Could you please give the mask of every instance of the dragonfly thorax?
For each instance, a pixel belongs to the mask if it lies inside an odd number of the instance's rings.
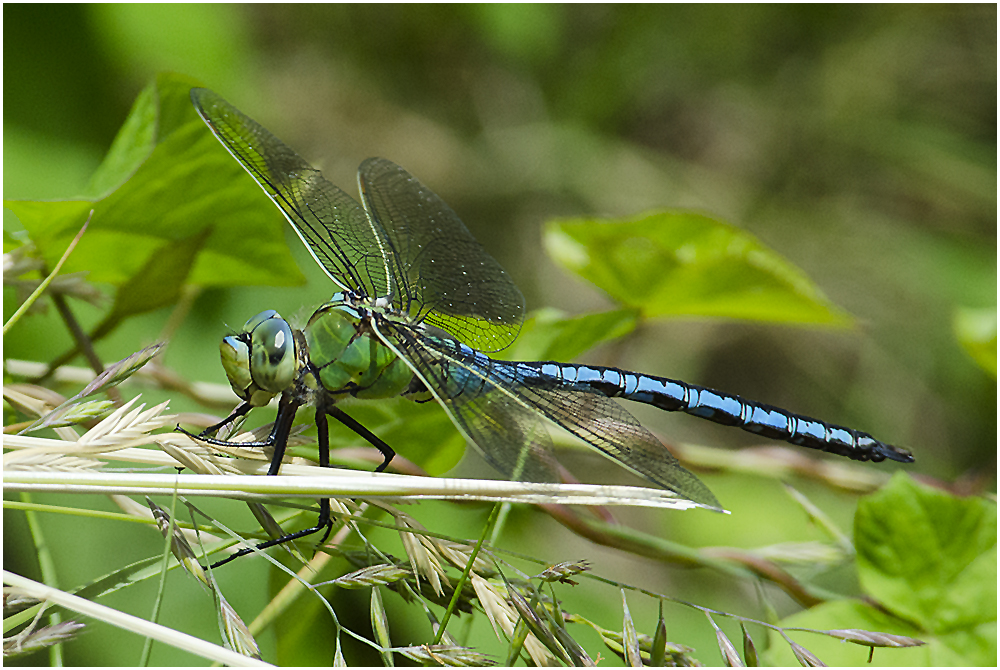
[[[394,313],[398,311],[393,303],[393,295],[370,297],[355,291],[339,291],[333,294],[328,304],[354,314],[360,319],[370,312],[382,314],[389,313]]]
[[[367,305],[359,304],[348,296],[345,301],[326,303],[314,313],[303,331],[310,369],[326,392],[333,395],[344,394],[370,399],[395,397],[407,389],[413,377],[412,371],[394,352],[379,339],[374,323],[381,316]]]

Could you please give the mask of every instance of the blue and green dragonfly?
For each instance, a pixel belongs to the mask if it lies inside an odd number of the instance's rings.
[[[377,470],[384,470],[396,453],[337,405],[343,398],[384,399],[401,395],[417,401],[436,400],[468,441],[504,476],[521,481],[552,482],[560,480],[544,421],[548,419],[637,474],[692,501],[718,509],[716,497],[613,397],[686,413],[790,443],[859,460],[913,462],[912,454],[860,432],[699,386],[610,367],[494,360],[482,352],[500,352],[517,338],[524,315],[524,297],[501,266],[479,244],[451,208],[404,169],[386,159],[372,158],[361,163],[358,176],[363,205],[327,180],[294,151],[212,91],[198,87],[191,91],[192,104],[213,133],[271,198],[337,288],[331,299],[319,307],[301,330],[293,328],[272,309],[252,317],[239,334],[225,337],[221,345],[222,361],[232,387],[242,402],[231,416],[197,436],[208,443],[220,443],[210,436],[225,424],[279,396],[278,416],[267,440],[239,445],[275,448],[268,475],[278,472],[295,414],[302,405],[314,405],[321,466],[329,466],[327,415],[335,418],[377,447],[385,458]],[[322,499],[317,526],[257,545],[264,548],[313,533],[330,526],[329,501]],[[228,559],[253,551],[245,548]]]

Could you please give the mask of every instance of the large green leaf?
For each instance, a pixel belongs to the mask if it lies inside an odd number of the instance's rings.
[[[146,267],[118,289],[111,311],[91,333],[90,338],[95,341],[103,337],[128,317],[171,305],[179,299],[194,261],[211,231],[206,229],[185,240],[170,244],[164,244],[162,249],[152,257]]]
[[[816,324],[849,325],[851,317],[831,303],[804,273],[744,231],[701,214],[676,211],[659,211],[621,220],[573,219],[549,223],[544,239],[550,255],[561,265],[599,286],[620,304],[641,310],[648,317],[688,315]]]
[[[924,646],[905,649],[876,649],[875,660],[879,665],[934,666],[996,666],[997,651],[997,550],[997,519],[995,503],[977,498],[959,498],[939,490],[919,485],[906,475],[897,474],[884,489],[860,500],[854,526],[859,582],[870,602],[832,601],[782,621],[782,625],[826,630],[852,628],[916,637],[928,643]],[[814,635],[798,634],[794,637],[830,665],[862,665],[867,659],[867,649]],[[779,666],[795,663],[786,645],[776,639],[769,660]]]
[[[904,475],[897,475],[881,492],[861,500],[855,521],[859,579],[865,590],[894,613],[922,624],[929,632],[950,633],[992,622],[995,630],[997,609],[997,517],[995,504],[976,498],[959,498],[939,490],[920,486]]]
[[[140,95],[84,197],[58,201],[4,201],[29,232],[43,257],[53,264],[82,225],[91,209],[95,210],[90,227],[64,268],[65,273],[88,269],[91,280],[123,285],[133,280],[165,245],[177,244],[210,230],[187,281],[208,286],[261,284],[286,285],[303,282],[285,242],[282,217],[251,178],[221,147],[194,111],[188,96],[190,88],[199,83],[178,75],[159,75]]]

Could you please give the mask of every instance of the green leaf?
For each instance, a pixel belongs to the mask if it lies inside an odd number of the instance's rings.
[[[926,640],[927,636],[925,632],[868,604],[854,600],[837,600],[827,602],[787,618],[780,622],[782,626],[809,628],[815,630],[828,630],[840,628],[860,629],[905,635]],[[802,632],[790,632],[791,636],[831,666],[863,666],[867,664],[869,648],[854,644],[846,644],[838,638]],[[932,645],[902,649],[874,649],[874,665],[928,666],[934,664],[929,661]],[[792,651],[783,639],[771,632],[768,650],[759,653],[765,665],[794,666],[798,664]]]
[[[23,230],[17,233],[5,230],[3,232],[3,253],[6,254],[22,248],[27,244],[29,241]]]
[[[188,238],[172,244],[165,244],[140,271],[118,290],[111,311],[89,336],[92,341],[97,341],[109,333],[122,321],[128,317],[168,306],[177,301],[188,278],[193,264],[211,231],[205,229]]]
[[[627,335],[635,329],[639,311],[632,309],[622,309],[570,317],[560,310],[548,308],[534,312],[524,325],[513,347],[502,352],[500,356],[508,360],[553,360],[566,361],[573,360],[596,345]]]
[[[658,211],[620,220],[575,219],[552,222],[546,228],[545,243],[550,255],[560,264],[597,285],[622,305],[641,310],[645,316],[705,316],[780,322],[848,326],[853,318],[830,302],[804,273],[751,235],[729,224],[700,214],[678,211]]]
[[[936,489],[920,486],[904,475],[898,473],[883,490],[861,499],[855,521],[855,531],[859,578],[863,588],[892,612],[909,620],[919,622],[930,631],[941,632],[973,627],[985,622],[996,621],[996,558],[997,518],[995,505],[976,498],[958,498]]]
[[[196,114],[189,100],[189,89],[198,82],[176,75],[161,75],[140,95],[104,161],[93,177],[88,197],[58,201],[5,201],[5,205],[16,214],[50,266],[79,229],[92,207],[95,211],[89,231],[65,267],[65,272],[89,270],[91,280],[122,286],[135,278],[165,248],[210,230],[187,281],[204,286],[261,285],[289,285],[304,282],[285,242],[283,217],[254,182],[216,140]]]
[[[979,309],[960,308],[953,316],[953,327],[957,338],[965,351],[979,366],[993,377],[997,377],[997,308]]]
[[[134,103],[129,115],[118,133],[102,163],[91,177],[86,193],[96,199],[105,195],[116,188],[138,169],[155,147],[156,137],[157,104],[155,87],[149,86],[142,91]]]
[[[926,642],[925,646],[900,649],[876,649],[874,662],[879,665],[922,666],[995,666],[997,657],[996,600],[996,542],[997,520],[995,504],[978,498],[958,498],[941,491],[916,484],[907,475],[897,474],[880,492],[861,498],[855,520],[855,537],[860,585],[873,603],[851,600],[831,601],[783,620],[780,625],[824,630],[861,629],[917,638]],[[835,638],[796,632],[793,637],[832,665],[864,665],[869,651],[858,644],[845,644]],[[774,636],[766,659],[773,665],[791,665],[795,660],[785,644]]]

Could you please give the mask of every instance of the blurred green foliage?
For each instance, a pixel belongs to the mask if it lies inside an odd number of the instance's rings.
[[[4,199],[60,198],[37,223],[72,238],[76,230],[51,212],[71,209],[79,226],[96,199],[127,179],[137,198],[127,211],[140,212],[148,189],[178,184],[147,168],[150,160],[171,152],[169,164],[206,166],[231,187],[210,220],[192,222],[183,215],[205,185],[191,180],[180,191],[158,190],[157,217],[120,220],[112,260],[135,270],[218,218],[248,226],[242,247],[220,248],[233,264],[244,263],[242,284],[275,283],[268,273],[293,272],[286,247],[308,280],[304,288],[205,288],[172,338],[164,363],[189,380],[225,383],[217,358],[218,338],[262,309],[307,310],[329,297],[330,285],[292,235],[256,205],[265,198],[208,135],[157,137],[147,124],[148,154],[113,153],[95,176],[137,96],[161,71],[180,72],[217,91],[295,148],[348,193],[360,160],[378,154],[400,163],[443,197],[524,290],[530,308],[551,307],[535,340],[531,321],[519,347],[560,357],[580,355],[576,337],[632,333],[588,354],[586,360],[686,379],[866,430],[915,450],[917,471],[949,481],[962,473],[995,478],[996,136],[996,6],[657,6],[5,5]],[[860,324],[852,331],[811,331],[738,322],[638,321],[598,290],[564,273],[544,254],[542,223],[552,218],[629,217],[662,208],[697,210],[744,228],[803,271]],[[814,533],[770,480],[710,475],[704,479],[736,517],[625,516],[653,534],[691,545],[760,546]],[[730,581],[703,572],[680,575],[653,562],[595,549],[535,514],[519,509],[511,519],[507,545],[557,561],[589,556],[602,574],[634,574],[648,588],[745,614],[748,601]],[[124,543],[114,527],[82,533],[72,520],[43,516],[57,558],[66,586],[109,572],[109,562],[152,556],[163,542],[152,533]],[[4,357],[50,360],[70,346],[63,324],[52,314],[25,319],[5,340]],[[142,641],[96,629],[67,651],[73,664],[134,664]],[[104,361],[115,361],[162,336],[170,311],[161,309],[130,320],[97,347]],[[655,412],[638,416],[660,436],[726,446],[751,444],[748,436]],[[698,647],[701,660],[716,663],[713,631],[677,609],[667,621],[670,638]],[[5,567],[37,576],[20,513],[5,513]],[[243,586],[232,605],[250,611],[267,601],[268,568],[251,560],[231,575]],[[439,504],[413,511],[457,536],[476,537],[480,523]],[[215,627],[211,612],[191,612],[190,596],[167,604],[163,616],[200,633]],[[387,596],[394,642],[423,641],[424,630]],[[402,418],[383,435],[392,445],[424,431],[396,410],[371,406],[366,412]],[[567,605],[601,613],[618,594],[566,591]],[[367,601],[342,597],[345,624],[367,633]],[[852,516],[851,497],[811,488],[845,526]],[[126,276],[92,257],[84,266],[111,289]],[[852,591],[852,575],[836,572],[809,576],[830,589]],[[629,599],[633,617],[651,633],[656,604]],[[573,464],[604,482],[618,477],[597,458]],[[86,328],[98,326],[107,310],[73,304]],[[322,641],[321,619],[281,624]],[[191,663],[191,658],[155,647],[152,663]],[[970,309],[992,316],[992,329],[954,317]],[[145,617],[149,593],[117,604]],[[5,236],[29,224],[4,211]],[[350,661],[379,660],[370,651],[348,648]],[[196,410],[195,404],[166,394],[175,410]],[[265,657],[290,639],[264,640]],[[795,610],[787,598],[775,597],[780,615]],[[5,286],[4,319],[17,305]],[[614,629],[619,611],[599,623]]]
[[[550,256],[564,267],[589,280],[621,304],[641,311],[646,317],[683,316],[710,316],[808,324],[839,325],[850,324],[850,318],[830,303],[803,273],[750,235],[726,223],[696,213],[660,211],[618,221],[583,219],[558,221],[548,227],[544,240]]]

